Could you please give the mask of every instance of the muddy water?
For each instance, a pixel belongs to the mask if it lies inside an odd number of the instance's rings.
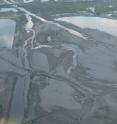
[[[6,19],[1,19],[0,22],[0,48],[4,48],[2,47],[8,48],[12,48],[12,47],[14,36],[16,23],[12,20]]]
[[[56,19],[56,20],[60,21],[64,21],[72,24],[82,28],[96,29],[101,31],[105,32],[114,36],[117,36],[117,20],[104,18],[96,17],[91,17],[77,16],[74,16],[70,17],[64,17]]]

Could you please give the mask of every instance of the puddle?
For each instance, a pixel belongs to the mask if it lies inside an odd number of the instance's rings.
[[[58,21],[64,21],[72,24],[79,27],[83,28],[96,29],[107,33],[113,36],[117,36],[117,20],[104,18],[98,17],[93,17],[77,16],[72,16],[70,17],[64,17],[56,19]]]
[[[10,12],[8,11],[13,12],[17,12],[19,11],[14,8],[2,8],[1,7],[0,12]]]
[[[15,31],[16,24],[13,20],[5,19],[1,19],[0,22],[0,48],[12,48],[13,42]]]
[[[35,1],[33,0],[24,0],[24,3],[29,3]]]

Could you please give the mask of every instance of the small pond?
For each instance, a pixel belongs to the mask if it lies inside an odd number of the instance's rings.
[[[8,19],[0,19],[0,48],[12,48],[14,36],[15,32],[16,22],[12,20]]]

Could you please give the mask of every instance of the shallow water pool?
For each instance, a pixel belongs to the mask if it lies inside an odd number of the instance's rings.
[[[14,36],[15,32],[16,22],[12,20],[8,19],[0,19],[0,48],[12,48]]]

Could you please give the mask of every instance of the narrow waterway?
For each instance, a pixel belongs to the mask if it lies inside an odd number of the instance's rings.
[[[8,124],[21,124],[21,120],[23,119],[24,115],[24,106],[25,108],[24,103],[24,92],[25,86],[24,88],[25,84],[25,78],[23,77],[18,77],[17,80],[16,84],[14,90],[15,88],[13,95],[14,93],[13,98],[10,111],[10,118],[8,122]]]
[[[98,17],[83,17],[79,16],[73,17],[65,17],[57,19],[57,21],[49,21],[42,18],[28,11],[24,8],[20,7],[16,4],[11,3],[12,0],[5,0],[10,2],[13,11],[16,10],[21,12],[26,17],[27,21],[23,28],[25,33],[26,39],[22,41],[20,40],[23,45],[18,48],[14,53],[14,55],[16,58],[15,64],[11,66],[16,66],[16,72],[12,69],[16,77],[16,81],[12,91],[12,96],[10,100],[9,119],[7,124],[34,124],[53,124],[51,123],[58,124],[97,124],[98,120],[100,124],[106,123],[107,121],[113,124],[113,119],[116,123],[116,117],[117,99],[116,95],[117,81],[117,42],[116,44],[117,37],[112,37],[117,35],[117,27],[116,20],[109,19]],[[20,70],[17,67],[21,67],[25,72],[22,74],[15,73]],[[47,44],[40,45],[44,40],[45,42],[47,37]],[[35,23],[34,19],[39,20],[39,24]],[[56,23],[59,21],[64,21],[64,23]],[[10,54],[6,53],[11,59],[12,59]],[[9,66],[5,66],[7,71]],[[70,25],[67,23],[71,23]],[[40,31],[38,34],[38,30]],[[41,40],[41,36],[43,36]],[[11,51],[15,49],[13,48]],[[12,89],[12,83],[11,86]]]

